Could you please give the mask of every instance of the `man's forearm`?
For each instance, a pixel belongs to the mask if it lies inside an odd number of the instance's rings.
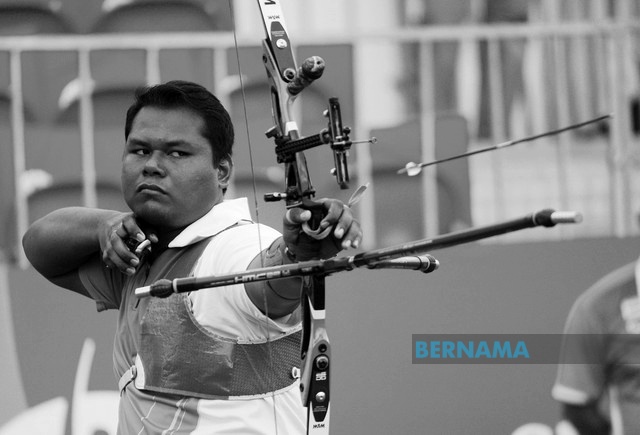
[[[254,304],[264,313],[273,318],[281,317],[292,312],[299,305],[301,289],[301,277],[292,278],[248,283],[245,286],[248,295]],[[279,238],[268,248],[263,251],[262,255],[255,258],[249,267],[252,269],[257,268],[275,266],[296,262],[285,253],[286,246],[282,238]]]
[[[44,276],[49,278],[64,274],[76,269],[92,255],[100,251],[99,232],[102,224],[107,220],[122,213],[116,211],[75,207],[71,207],[57,210],[36,221],[28,230],[23,237],[23,246],[27,257],[33,266]]]

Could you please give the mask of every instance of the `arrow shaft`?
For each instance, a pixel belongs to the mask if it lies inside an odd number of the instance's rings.
[[[561,128],[523,138],[501,143],[496,145],[478,149],[458,155],[415,165],[415,166],[403,168],[397,171],[398,174],[408,173],[412,169],[414,170],[442,163],[467,157],[486,152],[508,147],[518,144],[532,141],[549,136],[557,135],[570,130],[581,128],[587,125],[599,122],[612,117],[612,114],[607,114],[582,122]]]

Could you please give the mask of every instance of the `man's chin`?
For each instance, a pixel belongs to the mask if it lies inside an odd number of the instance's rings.
[[[165,226],[171,222],[171,216],[167,208],[146,204],[136,207],[132,207],[132,210],[137,219],[151,226]]]

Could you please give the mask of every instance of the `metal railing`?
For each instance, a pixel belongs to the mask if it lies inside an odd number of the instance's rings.
[[[473,94],[452,104],[468,123],[470,149],[514,139],[514,133],[539,133],[543,130],[582,121],[584,116],[615,113],[613,120],[599,132],[569,133],[518,150],[497,152],[469,160],[471,198],[474,223],[481,225],[520,213],[518,206],[538,207],[534,202],[547,200],[559,208],[573,209],[598,216],[597,222],[561,235],[546,233],[544,237],[588,237],[614,234],[621,237],[635,234],[637,136],[634,127],[632,104],[637,96],[635,80],[639,23],[599,23],[581,23],[502,25],[438,26],[354,35],[307,35],[295,41],[306,45],[345,44],[353,48],[355,137],[367,137],[377,126],[371,111],[381,110],[370,105],[371,89],[356,78],[362,75],[375,76],[376,66],[381,60],[375,48],[382,43],[392,51],[401,52],[408,44],[418,48],[418,58],[398,64],[398,79],[403,80],[405,70],[415,69],[416,113],[406,96],[407,104],[394,110],[392,119],[414,118],[420,121],[419,147],[422,153],[415,160],[426,161],[434,158],[436,146],[433,128],[439,109],[436,104],[436,93],[440,85],[434,67],[440,62],[433,50],[439,43],[453,43],[475,61],[459,56],[450,73],[457,77],[456,88]],[[143,50],[146,54],[146,80],[148,84],[158,83],[162,76],[158,53],[173,49],[209,49],[213,55],[212,78],[215,93],[228,103],[239,82],[229,62],[229,52],[234,50],[234,36],[227,33],[180,33],[176,34],[142,34],[0,37],[0,54],[9,54],[12,147],[15,172],[15,197],[16,233],[21,236],[29,222],[29,192],[24,188],[27,148],[44,144],[26,144],[22,56],[30,52],[72,52],[78,56],[79,126],[81,134],[83,203],[87,206],[97,205],[97,183],[94,147],[94,118],[91,91],[94,85],[90,63],[91,53],[106,50]],[[375,202],[386,200],[376,195],[375,166],[371,157],[371,148],[385,144],[360,145],[356,151],[355,174],[359,183],[372,182],[372,187],[360,204],[360,213],[369,245],[376,245],[376,226],[391,224],[376,222]],[[524,76],[515,105],[505,106],[504,44],[517,42],[523,50],[518,73]],[[437,234],[439,214],[434,200],[425,201],[420,214],[424,236]],[[586,168],[576,166],[577,160],[598,169],[586,182],[596,186],[585,200],[576,201],[576,188]],[[435,172],[423,171],[422,192],[412,192],[413,196],[432,198],[441,193]],[[481,96],[478,87],[483,79],[488,83],[488,94]],[[396,83],[376,83],[382,88],[395,92]],[[240,39],[240,47],[257,46],[259,42]],[[543,172],[555,174],[554,180],[536,178]],[[538,182],[542,187],[527,197],[527,190]],[[535,167],[534,173],[527,175],[526,166]],[[514,234],[513,240],[523,240]]]

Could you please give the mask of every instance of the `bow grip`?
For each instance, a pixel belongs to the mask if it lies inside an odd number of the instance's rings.
[[[312,216],[310,220],[302,224],[302,228],[305,233],[316,240],[320,240],[326,238],[330,233],[333,227],[329,227],[322,229],[320,228],[320,224],[326,215],[326,210],[323,204],[309,199],[304,199],[301,204],[300,207],[311,212]]]

